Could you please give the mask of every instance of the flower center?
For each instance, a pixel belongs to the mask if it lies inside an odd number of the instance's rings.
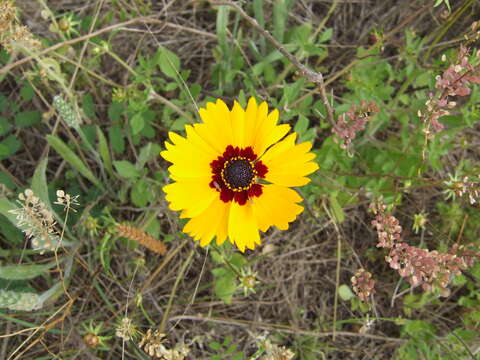
[[[210,163],[212,173],[212,177],[209,186],[219,192],[220,199],[224,202],[234,201],[240,205],[246,205],[248,200],[262,195],[262,184],[257,183],[257,178],[265,178],[268,168],[259,160],[251,147],[241,148],[228,145],[223,153]]]
[[[254,179],[257,173],[252,162],[244,157],[237,156],[230,159],[229,161],[225,162],[224,167],[221,173],[222,178],[227,187],[231,190],[238,192],[248,190],[254,182]]]

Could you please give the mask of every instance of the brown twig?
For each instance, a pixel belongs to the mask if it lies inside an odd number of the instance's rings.
[[[318,85],[323,104],[325,105],[327,112],[327,117],[332,126],[335,122],[333,109],[328,99],[322,72],[317,72],[307,68],[305,65],[301,64],[297,58],[285,49],[285,47],[278,41],[266,30],[261,27],[256,20],[250,16],[236,3],[229,1],[222,1],[212,0],[209,2],[213,5],[224,5],[232,7],[257,31],[271,43],[282,55],[286,57],[299,72],[303,76],[309,81]]]

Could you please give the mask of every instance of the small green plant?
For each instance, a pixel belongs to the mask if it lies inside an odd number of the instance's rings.
[[[217,354],[211,356],[209,360],[241,360],[245,358],[243,352],[237,350],[239,346],[233,343],[233,337],[227,335],[222,342],[213,341],[208,344],[208,346],[211,350],[216,352]]]

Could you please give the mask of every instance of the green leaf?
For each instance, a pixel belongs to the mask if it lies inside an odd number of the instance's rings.
[[[169,50],[161,46],[158,51],[158,64],[163,74],[167,76],[175,79],[180,69],[180,60],[178,56]]]
[[[215,342],[212,342],[208,344],[211,349],[217,351],[221,349],[223,345],[218,342],[214,341]]]
[[[14,154],[20,149],[22,145],[21,141],[17,139],[16,135],[11,135],[7,136],[0,144],[0,160],[2,160],[9,157]]]
[[[120,160],[122,161],[114,161],[113,164],[117,172],[121,177],[129,179],[138,178],[140,175],[140,173],[133,164],[128,161],[124,160]]]
[[[226,336],[223,342],[223,345],[226,346],[230,345],[232,342],[232,336],[228,335],[229,336]]]
[[[19,280],[32,279],[42,274],[56,265],[56,262],[52,262],[44,265],[31,264],[21,265],[16,265],[0,266],[0,278],[8,280]]]
[[[229,45],[227,37],[227,33],[229,16],[230,8],[225,5],[220,5],[218,9],[216,20],[216,33],[218,37],[218,41],[221,49],[224,51],[228,51]]]
[[[130,120],[130,126],[132,130],[132,135],[136,135],[141,132],[144,127],[145,124],[144,119],[142,113],[136,113]]]
[[[239,353],[233,355],[232,359],[230,360],[242,360],[244,359],[244,355],[243,352],[239,352]]]
[[[108,133],[109,137],[109,141],[115,154],[120,155],[125,151],[125,143],[124,136],[121,130],[118,126],[114,125],[109,128]]]
[[[98,151],[100,155],[106,170],[112,176],[113,176],[113,172],[112,161],[106,138],[105,137],[100,127],[96,127],[97,132],[98,144]]]
[[[115,242],[115,238],[114,238],[110,235],[112,234],[106,233],[100,242],[99,252],[100,258],[101,263],[106,273],[110,275],[111,273],[110,269],[111,255],[110,253],[113,246]]]
[[[231,265],[236,267],[237,269],[241,269],[246,263],[247,262],[244,256],[239,253],[235,253],[231,255],[230,261]]]
[[[344,284],[341,284],[338,289],[338,293],[341,299],[345,301],[348,301],[352,299],[355,295],[352,291],[348,285]]]
[[[12,203],[7,199],[5,198],[0,198],[0,213],[6,217],[13,225],[17,226],[16,215],[9,212],[12,210],[15,210],[19,208],[14,204]],[[23,228],[17,227],[21,230],[23,230]]]
[[[58,221],[59,216],[53,211],[49,197],[48,190],[47,180],[46,175],[46,170],[48,162],[48,158],[43,158],[40,162],[35,171],[31,181],[31,188],[35,194],[35,195],[39,197],[40,199],[55,216]]]
[[[333,34],[333,28],[328,28],[323,32],[322,33],[318,39],[318,42],[325,42],[331,39],[331,38]]]
[[[149,186],[147,182],[143,179],[139,179],[133,186],[131,192],[131,199],[134,205],[138,206],[139,207],[145,207],[148,203],[152,196],[150,192]]]
[[[31,83],[25,83],[22,87],[20,91],[20,94],[22,98],[24,101],[31,101],[35,93],[33,87],[29,84]]]
[[[120,103],[114,102],[109,106],[108,111],[108,116],[111,121],[116,124],[120,123],[122,114],[124,109],[124,106]]]
[[[214,288],[215,294],[227,304],[231,304],[232,298],[237,286],[236,280],[234,276],[227,275],[216,279]]]
[[[49,200],[47,183],[46,176],[46,169],[48,161],[48,158],[43,158],[40,162],[35,170],[34,174],[31,181],[31,188],[37,197],[38,196],[40,200],[46,204],[50,205],[50,200]]]
[[[9,244],[16,247],[22,246],[25,240],[23,233],[16,227],[4,216],[0,214],[0,233],[2,233],[5,238],[5,241]]]
[[[288,13],[287,5],[285,0],[275,0],[273,8],[273,17],[274,27],[273,34],[276,39],[281,43],[283,43],[284,36],[286,25],[286,21]]]
[[[61,140],[57,137],[53,135],[47,135],[46,139],[49,145],[53,147],[62,157],[64,159],[74,168],[82,175],[102,190],[104,190],[103,186],[98,180],[92,172],[74,152]]]
[[[145,165],[146,163],[152,159],[157,157],[161,150],[161,148],[158,144],[154,144],[150,142],[149,142],[140,150],[138,158],[136,165],[137,169],[142,169]]]
[[[26,127],[35,125],[41,122],[41,113],[38,111],[23,111],[25,112],[20,112],[16,114],[15,119],[15,124],[19,127]]]
[[[330,203],[333,214],[335,218],[338,223],[343,223],[345,219],[345,215],[343,210],[338,201],[336,196],[332,194],[330,197]]]
[[[43,305],[43,299],[38,294],[31,292],[19,292],[12,290],[8,290],[0,289],[0,308],[7,308],[14,311],[31,311],[40,309]]]
[[[6,134],[12,127],[12,126],[6,118],[2,117],[0,117],[0,136],[2,136]]]
[[[294,131],[301,135],[307,130],[309,123],[309,122],[308,118],[302,115],[298,115],[298,120],[294,128]]]
[[[83,96],[82,103],[82,107],[85,114],[85,115],[91,119],[97,119],[96,111],[95,106],[92,95],[88,93]]]
[[[233,354],[236,350],[238,346],[239,345],[234,344],[230,346],[229,346],[225,352],[225,353],[229,355]]]

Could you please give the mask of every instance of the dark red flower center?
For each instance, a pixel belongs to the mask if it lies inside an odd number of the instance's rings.
[[[237,192],[249,189],[253,184],[256,171],[252,162],[247,159],[243,157],[235,157],[224,163],[224,168],[221,173],[222,178],[226,186],[231,190]]]
[[[251,147],[241,148],[229,145],[221,156],[220,156],[210,164],[212,171],[212,180],[209,187],[215,188],[220,194],[220,199],[225,202],[235,201],[241,205],[245,205],[248,199],[262,194],[262,185],[257,183],[257,178],[264,178],[268,171],[267,167],[259,160]]]

